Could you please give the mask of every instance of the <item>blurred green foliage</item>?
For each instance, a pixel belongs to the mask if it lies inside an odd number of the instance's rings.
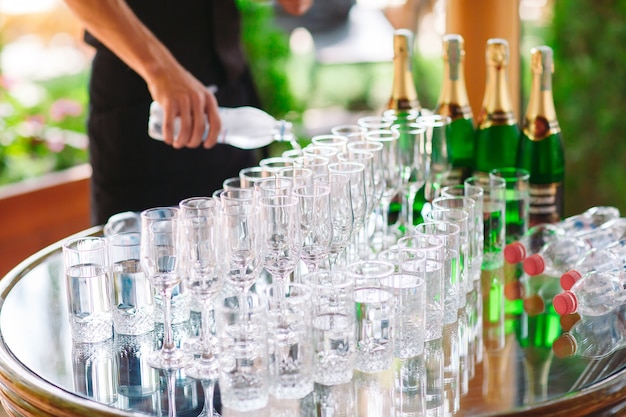
[[[88,158],[85,131],[86,105],[87,101],[86,92],[87,73],[60,77],[44,81],[33,82],[12,80],[0,74],[0,185],[40,176],[49,172],[65,169],[86,162]],[[24,95],[32,97],[25,100]]]
[[[624,74],[626,63],[626,2],[620,1],[615,2],[587,0],[572,1],[555,1],[553,21],[547,36],[548,45],[553,46],[555,58],[555,72],[553,78],[553,87],[556,110],[564,138],[566,153],[566,194],[565,201],[566,215],[578,213],[592,206],[603,205],[616,206],[625,214],[626,206],[625,181],[626,177],[626,119],[621,111],[626,91],[626,78]]]

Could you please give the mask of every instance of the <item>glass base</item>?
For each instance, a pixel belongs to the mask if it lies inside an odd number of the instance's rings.
[[[151,352],[147,358],[148,365],[156,369],[169,370],[174,370],[182,368],[188,364],[192,360],[192,356],[188,354],[183,350],[178,348],[170,350],[165,350],[163,349]]]
[[[201,380],[217,380],[219,375],[219,364],[215,356],[212,360],[208,360],[200,358],[196,359],[185,367],[185,373],[188,377]]]

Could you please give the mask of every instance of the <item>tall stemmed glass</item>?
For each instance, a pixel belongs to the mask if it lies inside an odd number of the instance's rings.
[[[299,199],[300,205],[300,222],[302,234],[302,249],[301,258],[307,267],[309,272],[316,272],[321,264],[326,260],[329,254],[332,237],[332,228],[330,198],[330,187],[319,183],[309,186],[300,186],[294,190],[294,195]]]
[[[451,169],[451,164],[449,158],[447,135],[447,131],[451,121],[450,117],[438,115],[426,115],[418,117],[416,123],[425,129],[425,140],[426,166],[428,169],[425,186],[425,200],[430,203],[434,198],[438,196],[441,187],[447,185],[447,177]]]
[[[405,231],[412,230],[412,226],[415,224],[414,213],[414,206],[417,194],[424,185],[426,181],[426,175],[427,171],[425,155],[425,128],[417,123],[409,123],[405,124],[395,124],[391,130],[399,132],[400,158],[403,199],[402,215],[400,225],[404,227]]]
[[[390,235],[388,224],[388,214],[390,205],[393,198],[400,190],[402,183],[399,141],[399,132],[390,130],[376,130],[366,132],[366,140],[383,144],[382,154],[382,175],[384,179],[384,186],[382,196],[380,202],[380,207],[382,219],[381,242],[381,248],[384,249],[392,244],[397,240],[395,236]]]
[[[330,203],[331,213],[332,235],[328,256],[330,269],[333,269],[336,264],[339,256],[349,243],[353,231],[354,219],[350,186],[350,178],[348,175],[339,173],[329,173],[329,174],[318,176],[314,179],[316,184],[321,184],[328,185],[330,189]]]
[[[259,237],[258,232],[259,218],[254,189],[240,189],[238,190],[228,190],[221,193],[221,222],[225,276],[227,282],[241,293],[247,293],[258,277],[262,266],[259,255]]]
[[[348,175],[349,179],[350,195],[352,200],[353,220],[353,226],[351,238],[355,238],[364,225],[367,211],[367,195],[365,181],[365,165],[360,162],[353,161],[351,162],[342,162],[330,164],[328,168],[330,173],[339,173]]]
[[[218,362],[212,349],[211,320],[211,312],[216,295],[220,292],[223,283],[221,261],[221,235],[218,203],[212,197],[192,197],[179,202],[180,215],[181,257],[185,272],[184,282],[188,290],[201,302],[202,308],[201,320],[202,324],[199,346],[202,355],[185,368],[186,375],[192,378],[201,380],[204,391],[204,407],[199,417],[214,417],[213,402],[213,395],[215,383],[218,377]]]
[[[178,234],[179,222],[179,209],[175,207],[160,207],[145,210],[141,212],[141,242],[140,249],[142,266],[151,284],[160,294],[163,300],[164,324],[164,336],[162,348],[150,354],[147,361],[149,365],[157,369],[172,370],[181,368],[188,362],[189,358],[182,349],[178,348],[173,339],[173,335],[171,311],[172,289],[181,282],[180,239]]]
[[[300,228],[300,213],[298,197],[290,195],[274,195],[259,197],[260,216],[259,220],[260,254],[263,266],[271,275],[274,282],[283,285],[295,268],[300,258],[302,247],[302,240]]]

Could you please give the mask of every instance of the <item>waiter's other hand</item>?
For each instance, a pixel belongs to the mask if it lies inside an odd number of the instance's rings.
[[[208,90],[204,85],[183,68],[176,68],[164,75],[148,82],[148,87],[154,100],[160,103],[164,112],[163,128],[164,142],[176,149],[186,148],[196,148],[202,144],[206,148],[211,148],[216,144],[221,127],[221,122],[218,111],[218,104],[213,92]],[[176,117],[180,117],[180,129],[178,135],[174,137],[174,121]],[[205,126],[205,118],[207,116],[210,128],[207,139],[203,142]]]
[[[287,13],[297,16],[301,15],[307,12],[313,4],[313,0],[277,0],[280,4]]]

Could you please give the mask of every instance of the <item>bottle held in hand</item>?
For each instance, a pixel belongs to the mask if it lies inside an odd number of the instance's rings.
[[[292,123],[282,120],[277,120],[272,116],[260,109],[248,106],[231,108],[219,107],[218,111],[222,122],[222,128],[218,138],[218,143],[226,144],[243,149],[255,149],[268,145],[274,141],[283,141],[290,142],[294,148],[299,148],[292,131]],[[159,140],[163,140],[163,109],[157,101],[151,103],[148,125],[148,133],[150,137]],[[180,120],[177,116],[174,121],[174,136],[176,137],[180,129]],[[205,116],[205,127],[203,141],[208,136],[209,126],[208,121]]]

